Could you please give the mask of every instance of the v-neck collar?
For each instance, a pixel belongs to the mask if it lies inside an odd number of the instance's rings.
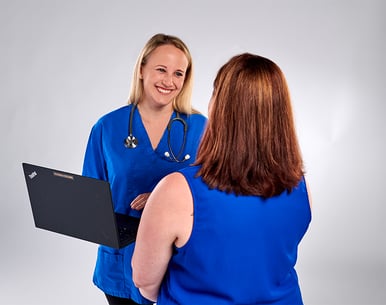
[[[134,115],[133,130],[136,126],[138,129],[138,131],[135,131],[136,134],[138,132],[141,138],[137,137],[139,145],[141,145],[140,142],[142,142],[154,152],[162,151],[166,149],[167,150],[168,149],[167,140],[168,135],[167,124],[164,130],[160,139],[155,148],[154,149],[152,145],[148,134],[144,124],[140,113],[137,107],[136,108],[134,112]],[[169,119],[168,123],[177,116],[176,111],[174,110],[171,115]]]

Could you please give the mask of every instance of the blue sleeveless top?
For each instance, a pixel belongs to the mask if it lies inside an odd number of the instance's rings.
[[[238,196],[215,190],[210,190],[200,177],[195,178],[198,167],[193,166],[180,170],[190,186],[194,205],[194,219],[192,232],[189,240],[182,248],[175,248],[157,300],[157,305],[170,304],[198,304],[202,305],[243,304],[303,304],[296,272],[294,268],[297,258],[298,245],[305,233],[311,220],[311,212],[304,178],[291,193],[284,192],[280,195],[265,200],[256,196]]]

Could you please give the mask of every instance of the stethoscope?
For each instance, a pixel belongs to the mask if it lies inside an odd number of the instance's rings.
[[[187,125],[186,121],[181,118],[178,112],[176,112],[176,117],[170,120],[167,126],[168,135],[167,142],[169,151],[164,152],[164,156],[172,161],[177,162],[183,162],[190,159],[190,154],[186,154],[181,160],[181,155],[185,149],[188,125]],[[176,155],[171,146],[170,135],[172,126],[174,122],[178,122],[182,124],[184,129],[183,142],[180,149]],[[124,144],[126,148],[132,149],[136,148],[138,144],[138,140],[132,133],[132,125],[134,112],[137,105],[133,103],[130,114],[128,128],[128,137],[124,139]]]

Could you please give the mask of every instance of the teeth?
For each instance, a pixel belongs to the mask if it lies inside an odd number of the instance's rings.
[[[171,92],[172,90],[163,89],[161,88],[157,88],[159,92],[160,91],[162,93],[167,94]]]

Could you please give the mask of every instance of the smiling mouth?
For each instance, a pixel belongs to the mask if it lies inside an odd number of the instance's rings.
[[[157,86],[157,90],[161,93],[164,94],[168,94],[172,92],[172,90],[170,89],[166,89],[158,87]]]

